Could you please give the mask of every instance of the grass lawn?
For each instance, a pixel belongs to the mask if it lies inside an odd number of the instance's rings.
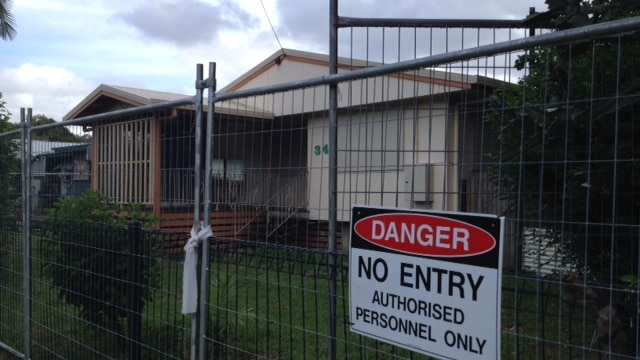
[[[207,344],[210,358],[290,359],[327,358],[329,342],[329,278],[327,254],[310,250],[262,246],[247,246],[239,249],[213,252],[210,267],[210,293]],[[583,321],[580,309],[568,307],[562,300],[562,284],[505,276],[503,282],[502,315],[502,354],[505,359],[516,358],[525,359],[570,358],[598,359],[599,354],[586,348],[591,347],[592,325]],[[78,310],[61,299],[46,276],[38,244],[39,239],[35,237],[32,255],[33,288],[32,357],[36,359],[59,357],[67,359],[108,358],[123,359],[127,357],[124,338],[107,329],[94,326],[81,316]],[[146,287],[154,299],[144,306],[142,321],[142,354],[147,359],[182,359],[188,357],[191,319],[181,314],[182,258],[181,254],[165,255],[156,263],[154,272],[159,280],[155,287]],[[2,249],[0,267],[0,341],[18,350],[23,347],[22,254],[17,234],[2,233]],[[351,333],[348,325],[347,257],[341,254],[337,257],[336,288],[336,351],[339,359],[426,359],[426,357]],[[0,351],[0,360],[13,358],[10,354]]]

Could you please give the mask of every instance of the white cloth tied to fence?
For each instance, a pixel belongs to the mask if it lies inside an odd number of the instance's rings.
[[[196,232],[195,227],[191,229],[191,236],[184,247],[185,257],[183,275],[183,286],[182,309],[182,314],[189,314],[197,312],[198,298],[197,269],[198,262],[196,248],[199,247],[203,240],[213,235],[210,225],[205,227],[201,227],[200,231]]]

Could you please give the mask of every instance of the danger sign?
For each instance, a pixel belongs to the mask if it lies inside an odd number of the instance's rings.
[[[436,212],[353,206],[350,251],[350,314],[352,331],[429,355],[445,359],[500,359],[500,329],[501,249],[504,218],[491,215]]]

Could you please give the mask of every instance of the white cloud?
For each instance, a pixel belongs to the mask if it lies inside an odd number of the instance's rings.
[[[171,1],[163,0],[161,1],[149,1],[142,4],[131,12],[117,14],[116,17],[139,30],[147,38],[166,41],[176,46],[181,47],[205,43],[209,41],[218,39],[218,33],[225,29],[246,30],[258,23],[258,19],[254,17],[232,1],[224,0],[215,5],[196,0]]]
[[[0,72],[0,83],[2,87],[3,98],[6,102],[8,108],[13,114],[12,121],[19,122],[19,108],[33,108],[34,114],[43,114],[56,120],[61,120],[63,116],[95,87],[90,82],[71,71],[63,68],[49,65],[39,66],[30,63],[26,63],[16,68],[3,68]]]
[[[0,42],[0,90],[17,120],[19,107],[33,107],[35,112],[59,119],[101,83],[130,86],[194,95],[195,63],[217,62],[218,87],[222,87],[279,49],[279,45],[265,16],[263,3],[283,47],[327,53],[329,24],[328,1],[265,0],[97,0],[86,2],[59,0],[21,0],[14,3],[13,10],[18,26],[18,37],[12,42]],[[392,2],[369,0],[341,0],[339,12],[341,16],[425,18],[523,18],[528,12],[528,6],[536,6],[540,12],[545,9],[544,0],[532,0],[527,4],[510,0],[493,0],[478,6],[469,6],[468,0],[450,0],[445,3],[419,0],[399,0]],[[352,51],[356,57],[373,55],[377,50],[358,38],[350,45],[350,31],[340,31],[340,51]],[[376,30],[368,33],[370,44],[380,45],[381,34]],[[411,57],[414,51],[407,52]]]

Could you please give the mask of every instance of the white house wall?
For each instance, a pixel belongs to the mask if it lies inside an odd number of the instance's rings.
[[[338,120],[338,221],[349,221],[351,204],[413,208],[430,208],[442,210],[457,210],[457,154],[451,150],[457,147],[455,117],[449,109],[445,97],[426,99],[417,107],[397,108],[359,113],[354,109],[349,115],[341,114]],[[309,218],[316,220],[327,220],[329,203],[329,156],[325,149],[328,145],[329,133],[328,118],[311,118],[309,125],[308,159],[309,169]],[[416,200],[419,196],[412,196],[409,178],[417,164],[429,164],[433,175],[432,192],[429,196],[429,201]]]
[[[381,76],[347,82],[339,84],[338,107],[343,108],[402,99],[408,99],[460,90],[460,88],[448,84],[447,79],[440,79],[437,84],[429,82],[424,78],[417,82],[412,75],[406,76],[393,75],[391,76]],[[276,99],[259,97],[250,99],[251,105],[255,105],[278,116],[312,112],[328,109],[329,97],[327,86],[320,86],[278,95]],[[279,65],[270,67],[256,77],[243,84],[242,89],[248,89],[325,76],[329,73],[326,66],[312,63],[285,60]],[[339,69],[339,72],[345,72],[350,70]]]

